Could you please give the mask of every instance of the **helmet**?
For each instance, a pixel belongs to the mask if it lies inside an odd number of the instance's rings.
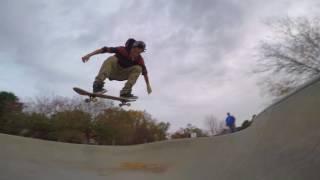
[[[142,41],[136,41],[134,42],[132,47],[135,47],[143,49],[144,52],[146,48],[146,44]]]

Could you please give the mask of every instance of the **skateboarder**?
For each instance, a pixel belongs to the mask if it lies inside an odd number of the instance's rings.
[[[114,53],[115,55],[111,56],[105,60],[101,67],[99,72],[94,81],[93,86],[93,92],[102,94],[107,91],[103,88],[105,79],[121,81],[127,80],[123,88],[120,92],[120,97],[129,98],[138,98],[132,94],[132,88],[135,84],[141,72],[144,77],[147,87],[147,91],[149,95],[152,91],[148,76],[147,68],[146,68],[143,57],[141,55],[146,49],[146,44],[142,41],[136,41],[135,39],[129,38],[124,46],[114,47],[103,47],[92,52],[82,57],[83,63],[87,62],[90,58],[92,56],[103,53]]]
[[[232,116],[228,111],[226,121],[226,127],[227,125],[230,129],[231,133],[235,132],[236,131],[235,124],[235,120],[236,120],[234,116]]]

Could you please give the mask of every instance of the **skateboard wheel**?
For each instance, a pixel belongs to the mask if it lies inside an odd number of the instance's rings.
[[[97,98],[93,98],[92,101],[93,102],[97,102],[99,100]]]
[[[85,99],[85,102],[88,103],[90,102],[90,99]]]

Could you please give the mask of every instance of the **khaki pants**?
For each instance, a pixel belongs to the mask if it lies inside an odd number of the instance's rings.
[[[122,81],[127,80],[124,87],[121,91],[120,94],[131,93],[133,87],[142,71],[142,67],[138,65],[126,68],[121,67],[118,63],[118,60],[116,56],[110,56],[110,57],[106,59],[102,65],[98,74],[94,80],[104,82],[107,77],[110,80],[115,80]]]

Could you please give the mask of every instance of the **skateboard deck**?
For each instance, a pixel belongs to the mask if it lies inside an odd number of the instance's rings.
[[[130,99],[119,97],[103,94],[98,94],[92,93],[77,87],[74,87],[73,90],[80,95],[87,96],[89,97],[86,100],[85,98],[85,102],[95,102],[98,100],[95,98],[101,98],[113,100],[121,102],[119,105],[120,107],[126,105],[126,106],[130,106],[131,104],[128,102],[133,102],[137,100],[138,99]]]

